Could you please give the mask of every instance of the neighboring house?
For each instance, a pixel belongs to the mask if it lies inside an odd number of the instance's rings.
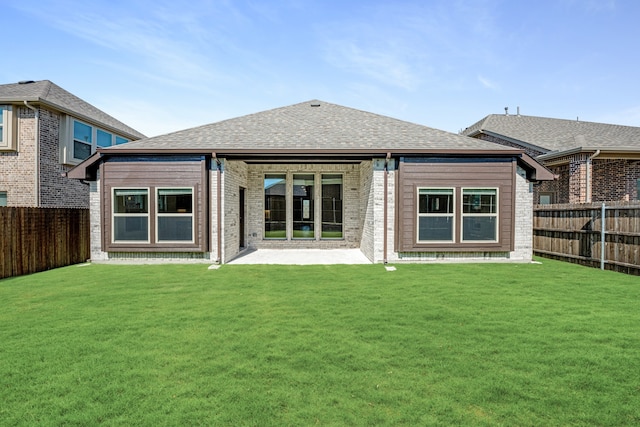
[[[582,203],[606,201],[640,200],[640,127],[635,127],[579,121],[518,115],[490,115],[464,130],[462,134],[483,140],[521,149],[544,165],[558,177],[556,181],[543,182],[535,188],[535,201],[542,204],[555,203]]]
[[[89,186],[81,181],[65,178],[65,173],[95,152],[97,147],[106,147],[142,138],[143,135],[100,110],[49,81],[34,81],[0,85],[0,206],[57,207],[89,207]]]
[[[518,150],[350,108],[314,100],[100,150],[69,173],[70,177],[91,181],[92,255],[93,261],[144,259],[164,260],[195,259],[228,262],[247,248],[358,248],[373,262],[449,260],[532,260],[532,196],[529,182],[554,178],[546,169]]]

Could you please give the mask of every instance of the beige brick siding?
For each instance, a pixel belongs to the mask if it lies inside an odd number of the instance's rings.
[[[75,208],[89,208],[89,186],[81,181],[64,177],[62,173],[67,172],[70,168],[60,164],[59,158],[60,142],[60,127],[61,115],[45,108],[39,107],[38,132],[35,127],[35,113],[27,107],[14,107],[14,111],[17,115],[18,148],[17,152],[0,152],[0,191],[7,191],[8,206],[70,207]],[[37,134],[39,139],[38,145],[34,142]],[[36,161],[36,152],[39,152],[39,161]]]
[[[245,188],[245,246],[251,248],[276,248],[280,247],[307,248],[359,248],[361,235],[360,210],[360,166],[353,164],[346,165],[332,164],[252,164],[248,165],[238,161],[224,161],[222,179],[224,184],[223,201],[223,248],[225,262],[238,255],[240,240],[238,234],[239,229],[238,218],[239,200],[238,196],[240,187]],[[291,181],[293,174],[314,174],[317,178],[315,192],[320,192],[319,179],[322,173],[339,173],[343,175],[343,217],[344,239],[330,239],[322,240],[318,237],[313,240],[263,240],[264,214],[264,177],[266,173],[285,173]],[[214,251],[217,244],[216,228],[215,175],[211,177],[212,209],[212,244]],[[321,211],[318,205],[315,210],[318,219]]]
[[[18,132],[17,152],[0,152],[0,191],[7,191],[7,206],[23,206],[34,207],[38,206],[36,190],[36,162],[35,155],[36,151],[35,138],[35,116],[33,111],[25,107],[14,107],[14,114],[17,114],[17,127],[13,130]]]

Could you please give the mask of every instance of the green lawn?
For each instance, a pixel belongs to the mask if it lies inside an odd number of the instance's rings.
[[[103,265],[76,266],[0,281],[0,425],[153,425],[305,426],[310,425],[620,426],[640,424],[640,280],[636,277],[543,259],[541,264],[397,265],[397,271],[386,272],[382,265],[338,266],[274,266],[226,265],[215,271],[204,265],[129,266]]]

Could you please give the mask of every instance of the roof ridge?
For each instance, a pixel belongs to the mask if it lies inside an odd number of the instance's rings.
[[[48,96],[51,90],[53,83],[49,80],[43,80],[43,81],[45,84],[45,86],[42,93],[42,99],[46,99]]]

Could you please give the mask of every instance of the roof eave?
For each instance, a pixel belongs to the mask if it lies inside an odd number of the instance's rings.
[[[600,156],[618,154],[630,154],[640,156],[640,148],[626,147],[576,147],[561,151],[556,151],[544,154],[537,157],[540,160],[546,162],[558,158],[584,153],[588,153],[592,154],[598,152]]]
[[[6,97],[4,98],[0,97],[0,104],[24,105],[24,102],[43,105],[65,114],[69,115],[98,126],[104,129],[133,140],[138,140],[146,137],[142,134],[135,134],[112,126],[103,122],[98,121],[85,115],[39,97],[24,97],[16,98],[14,97],[10,98]]]

